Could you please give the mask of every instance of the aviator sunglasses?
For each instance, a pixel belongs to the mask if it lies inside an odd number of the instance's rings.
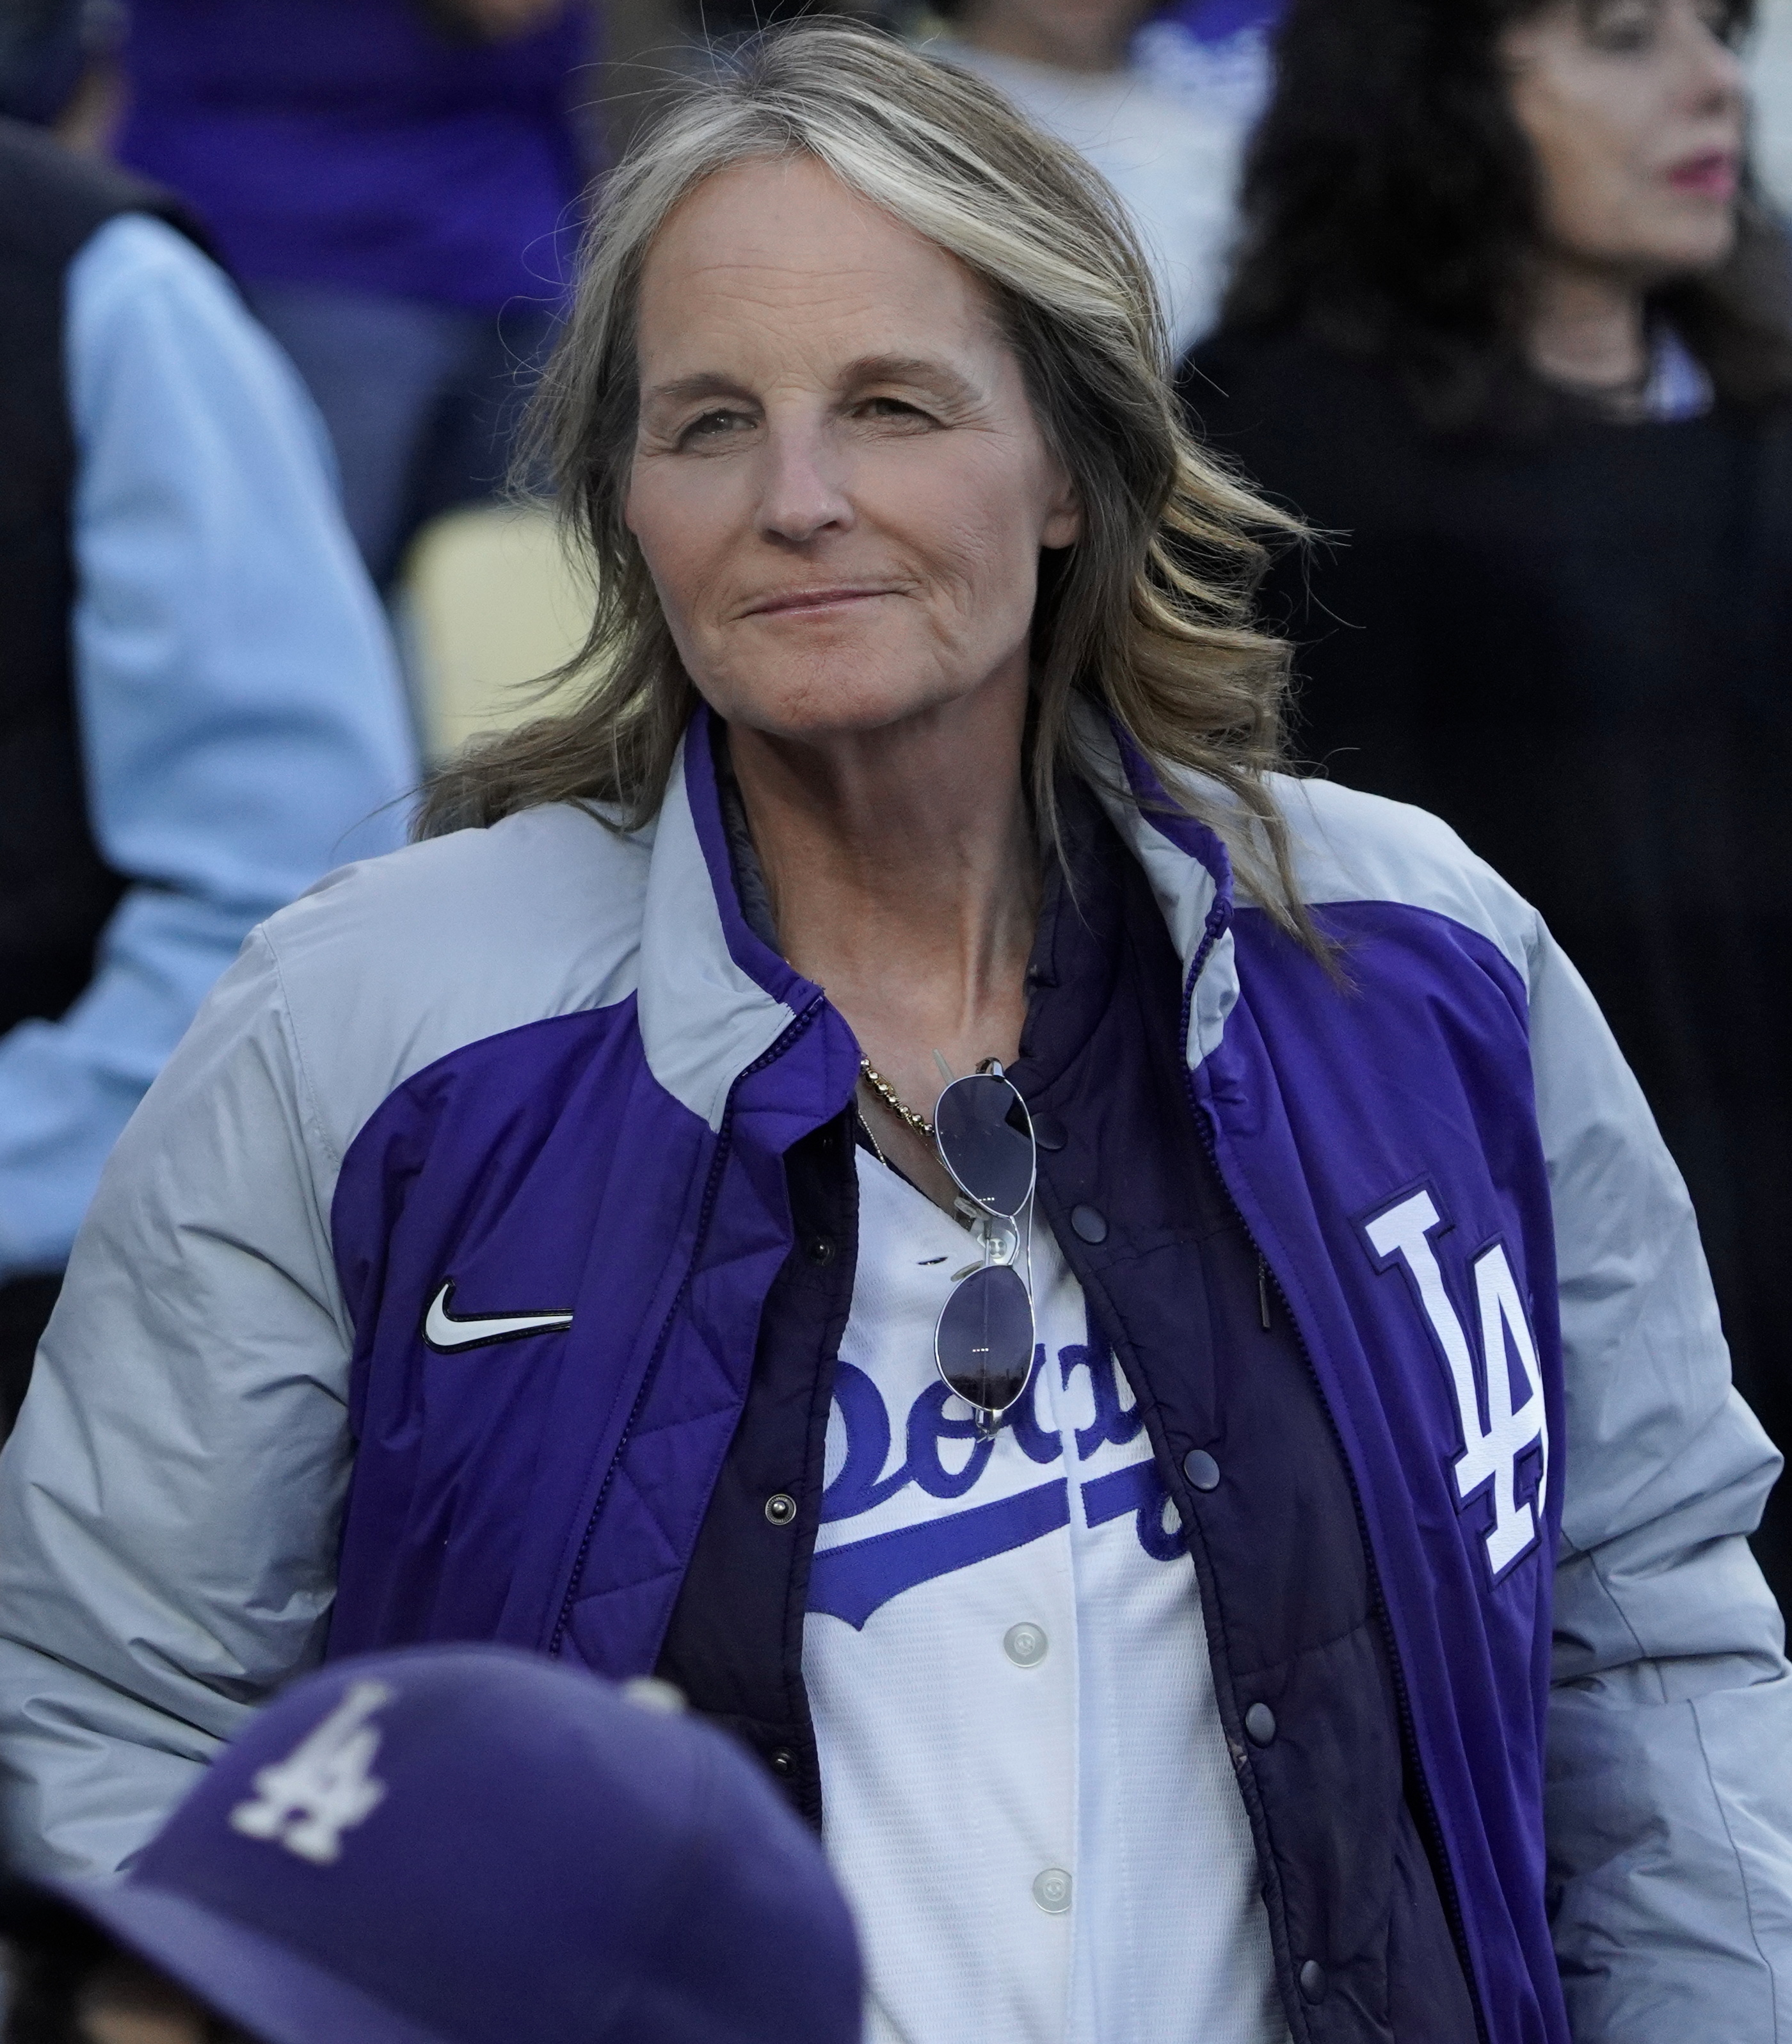
[[[982,1249],[982,1262],[959,1272],[937,1323],[934,1339],[936,1367],[949,1389],[973,1408],[979,1431],[991,1435],[1027,1387],[1034,1361],[1035,1334],[1030,1268],[1031,1202],[1035,1183],[1038,1149],[1026,1102],[992,1058],[969,1077],[952,1080],[938,1097],[933,1120],[937,1153],[961,1193],[977,1213],[973,1231]]]

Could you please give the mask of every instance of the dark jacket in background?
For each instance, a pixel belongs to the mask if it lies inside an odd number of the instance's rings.
[[[1538,907],[1589,981],[1646,1092],[1695,1199],[1741,1388],[1781,1446],[1792,1445],[1792,1336],[1776,1282],[1792,1232],[1792,804],[1786,795],[1792,721],[1792,413],[1717,409],[1701,420],[1625,424],[1579,417],[1541,434],[1447,436],[1425,428],[1391,373],[1300,339],[1229,336],[1203,344],[1184,372],[1184,394],[1211,445],[1331,537],[1307,558],[1286,556],[1270,578],[1268,613],[1299,642],[1296,750],[1341,782],[1434,809]],[[1783,1604],[1792,1594],[1792,1508],[1779,1499],[1757,1543]]]

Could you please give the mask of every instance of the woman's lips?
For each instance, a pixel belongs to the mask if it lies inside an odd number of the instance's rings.
[[[784,592],[758,600],[746,607],[746,616],[786,616],[815,613],[895,593],[887,587],[854,586]]]
[[[1726,200],[1734,196],[1738,183],[1737,158],[1729,152],[1713,151],[1686,159],[1669,169],[1668,180],[1678,190],[1700,196]]]

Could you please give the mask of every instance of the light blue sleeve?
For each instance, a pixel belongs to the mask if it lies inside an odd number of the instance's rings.
[[[296,375],[213,264],[175,230],[146,216],[124,215],[98,230],[71,264],[67,285],[67,370],[79,465],[72,525],[79,590],[72,626],[77,700],[93,832],[105,858],[131,883],[104,932],[95,978],[59,1021],[23,1023],[0,1039],[0,1278],[62,1267],[112,1143],[248,931],[335,865],[386,849],[401,840],[417,764],[389,633],[339,511],[320,423]]]

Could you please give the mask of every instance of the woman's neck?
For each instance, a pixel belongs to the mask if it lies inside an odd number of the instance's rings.
[[[796,742],[732,725],[730,750],[785,957],[824,989],[857,1034],[864,1053],[912,1108],[927,1116],[941,1085],[935,1051],[961,1076],[985,1057],[1015,1058],[1025,1012],[1025,973],[1040,900],[1039,857],[1020,772],[1025,687],[979,694],[879,731]]]
[[[1619,394],[1637,391],[1648,378],[1649,355],[1643,290],[1636,282],[1610,271],[1551,255],[1540,263],[1534,279],[1527,352],[1533,370],[1551,383],[1586,393]]]

